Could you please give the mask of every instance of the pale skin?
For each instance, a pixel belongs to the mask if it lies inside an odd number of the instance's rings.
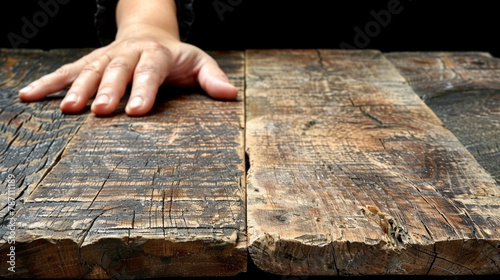
[[[211,57],[200,49],[194,46],[180,41],[176,15],[176,6],[174,0],[119,0],[116,10],[116,14],[118,31],[114,42],[107,46],[95,50],[77,61],[63,66],[56,71],[40,78],[19,91],[19,98],[24,101],[38,101],[50,94],[70,87],[59,108],[65,113],[78,113],[85,109],[87,102],[95,95],[91,108],[92,112],[97,115],[108,115],[114,112],[119,102],[125,93],[127,85],[132,83],[131,92],[125,110],[129,116],[142,116],[152,109],[159,87],[163,84],[182,86],[199,86],[214,99],[231,100],[236,98],[238,93],[236,88],[230,84],[228,78]]]

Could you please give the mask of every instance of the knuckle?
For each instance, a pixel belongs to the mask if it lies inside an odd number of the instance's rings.
[[[136,81],[140,83],[147,82],[152,82],[156,84],[160,84],[165,77],[166,76],[166,72],[160,69],[155,65],[149,64],[150,63],[146,63],[144,64],[138,65],[136,69],[134,74],[137,78]]]
[[[60,77],[64,79],[70,79],[71,77],[71,66],[70,64],[66,64],[57,69],[54,73]]]
[[[101,83],[100,88],[99,86],[98,94],[109,94],[113,95],[117,94],[117,90],[114,84],[107,82],[103,82],[105,83]]]
[[[36,83],[37,83],[41,86],[44,87],[50,84],[49,78],[47,74],[46,76],[44,76],[37,80]]]
[[[158,50],[163,51],[169,48],[166,47],[162,44],[158,42],[154,41],[146,41],[143,46],[145,50],[151,50],[156,51]]]
[[[141,41],[135,38],[130,38],[120,42],[120,45],[127,49],[131,49],[137,47],[137,44]]]
[[[173,55],[172,50],[163,44],[160,43],[155,41],[146,41],[148,42],[144,42],[143,49],[144,51],[148,52],[161,53],[161,55],[168,57],[172,57]]]
[[[143,85],[138,85],[140,86],[135,86],[134,91],[132,94],[134,97],[136,96],[144,98],[148,95],[145,93],[151,92],[152,89]]]
[[[142,64],[141,64],[136,67],[135,74],[140,75],[145,75],[143,74],[150,75],[158,75],[159,77],[160,71],[157,66],[149,63],[144,63]]]
[[[112,70],[112,71],[116,70],[120,70],[124,69],[126,70],[130,69],[130,66],[128,62],[124,59],[115,59],[109,63],[107,67],[108,70]]]
[[[86,65],[82,70],[82,72],[87,72],[92,73],[101,74],[102,71],[100,65],[98,61],[95,61],[91,63]]]
[[[45,75],[38,79],[37,82],[38,83],[42,86],[47,86],[55,82],[55,81],[60,82],[65,82],[70,81],[73,79],[73,75],[71,70],[71,66],[68,64],[62,66],[53,72]]]
[[[92,60],[91,61],[92,54],[95,52],[92,52],[92,53],[85,56],[80,59],[85,65],[88,64],[90,64]]]

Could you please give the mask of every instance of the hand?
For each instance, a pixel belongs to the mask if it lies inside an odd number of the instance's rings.
[[[231,100],[236,98],[238,93],[236,88],[230,84],[227,77],[217,64],[213,58],[195,46],[184,43],[160,30],[149,30],[150,32],[144,32],[139,36],[135,35],[128,38],[120,39],[105,47],[99,48],[73,63],[64,65],[56,71],[42,77],[19,91],[19,95],[22,101],[35,101],[43,99],[47,95],[71,86],[61,103],[60,108],[65,113],[78,113],[84,109],[89,99],[96,95],[91,107],[92,112],[98,115],[108,115],[114,111],[125,92],[128,84],[132,81],[132,88],[130,98],[126,107],[126,114],[133,116],[143,115],[151,110],[159,88],[163,83],[181,86],[192,86],[199,85],[212,97],[218,99]]]

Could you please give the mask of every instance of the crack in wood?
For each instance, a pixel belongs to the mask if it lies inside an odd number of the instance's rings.
[[[415,94],[391,63],[377,51],[306,50],[280,51],[252,50],[247,52],[247,114],[251,116],[247,121],[247,152],[252,163],[248,178],[248,195],[249,251],[257,266],[272,273],[297,275],[302,271],[310,275],[407,274],[483,274],[497,269],[489,259],[476,252],[484,246],[482,239],[499,235],[491,228],[500,218],[486,207],[494,202],[480,202],[487,192],[496,193],[493,182],[473,160],[453,136]],[[336,254],[335,265],[326,270],[327,264],[322,251],[324,244],[330,244]],[[316,64],[322,64],[323,70],[336,78],[322,77],[309,72],[320,71]],[[434,245],[434,253],[418,254],[413,248],[424,251]],[[313,251],[319,258],[303,257],[302,251]],[[486,215],[493,217],[487,224],[480,219]],[[307,238],[314,235],[330,237],[321,239]],[[479,256],[473,262],[467,255]],[[475,231],[482,227],[482,235]]]
[[[55,105],[59,100],[50,100],[40,103],[21,104],[39,117],[27,117],[14,106],[12,116],[18,114],[9,127],[2,125],[0,129],[17,130],[16,137],[23,141],[30,141],[19,158],[38,155],[52,158],[39,160],[36,164],[43,163],[43,175],[26,200],[27,207],[19,216],[19,253],[19,268],[25,277],[68,278],[86,276],[90,278],[117,276],[138,277],[233,275],[246,269],[244,184],[242,180],[245,173],[243,134],[243,102],[218,102],[189,88],[184,95],[176,94],[158,100],[153,113],[142,118],[140,125],[130,125],[130,121],[137,121],[120,112],[110,118],[84,117],[61,115]],[[243,81],[243,54],[239,52],[223,52],[215,54],[220,66],[227,70],[232,82],[237,79]],[[43,265],[28,261],[43,258],[43,254],[53,252],[65,258],[50,258]],[[11,153],[17,142],[13,142],[6,150]],[[34,130],[45,135],[24,133]],[[46,269],[61,265],[62,270]],[[124,258],[122,263],[115,262],[116,258]],[[243,83],[236,83],[240,92]],[[2,94],[2,101],[11,98]],[[2,105],[2,116],[7,111]],[[57,121],[45,124],[48,119]],[[5,250],[5,246],[0,245],[0,250]],[[45,145],[40,150],[37,145]]]

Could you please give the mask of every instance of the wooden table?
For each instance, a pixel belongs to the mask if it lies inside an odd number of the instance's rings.
[[[21,103],[16,92],[34,79],[80,57],[90,50],[0,50],[0,171],[1,177],[0,277],[81,278],[193,276],[235,275],[246,270],[248,262],[253,262],[263,271],[285,275],[451,275],[500,274],[500,60],[485,53],[383,53],[373,50],[259,50],[210,52],[240,91],[238,101],[229,102],[212,100],[198,88],[162,88],[154,110],[145,117],[128,117],[124,112],[124,102],[111,117],[96,117],[88,111],[77,115],[64,115],[57,108],[64,91],[38,103]]]

